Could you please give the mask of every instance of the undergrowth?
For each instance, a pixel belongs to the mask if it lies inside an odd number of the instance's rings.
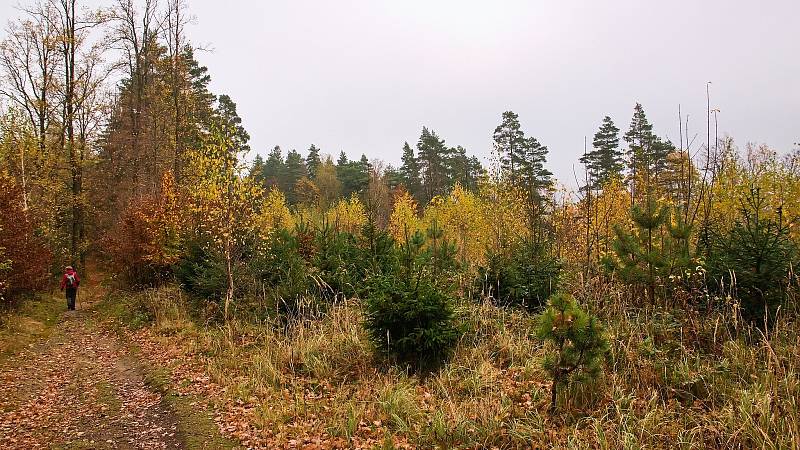
[[[793,314],[780,315],[766,332],[732,319],[730,306],[723,302],[701,310],[688,305],[629,308],[617,300],[625,293],[608,290],[601,295],[587,296],[581,304],[604,323],[610,345],[608,367],[601,377],[582,383],[572,383],[559,390],[559,412],[549,413],[550,380],[542,365],[547,351],[534,336],[535,317],[520,310],[499,308],[491,304],[460,303],[456,309],[465,330],[448,362],[433,373],[409,373],[375,359],[363,328],[361,307],[353,301],[339,303],[320,318],[294,321],[287,326],[232,321],[225,325],[208,325],[191,320],[181,307],[177,289],[167,288],[126,298],[126,303],[148,310],[150,338],[164,346],[177,346],[185,357],[198,360],[214,382],[224,387],[221,404],[248,405],[244,419],[280,447],[293,439],[311,435],[342,439],[354,448],[368,442],[401,443],[418,448],[524,448],[532,444],[586,448],[797,448],[800,437],[800,345],[796,337],[800,331]],[[162,304],[152,300],[157,298],[171,300]],[[137,316],[126,312],[128,320]]]

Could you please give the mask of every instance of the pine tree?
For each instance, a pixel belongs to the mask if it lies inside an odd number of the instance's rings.
[[[305,163],[307,168],[308,176],[311,180],[315,179],[319,168],[322,163],[320,155],[320,149],[313,144],[309,148]]]
[[[653,128],[648,120],[641,104],[636,103],[633,116],[628,130],[623,137],[629,146],[628,152],[629,162],[632,170],[638,167],[646,166],[647,153],[655,137],[653,133]]]
[[[543,193],[552,188],[553,181],[552,178],[553,174],[545,166],[548,152],[548,148],[540,143],[537,139],[531,137],[526,140],[521,161],[521,167],[524,172],[523,179],[532,195],[540,203],[543,199]]]
[[[467,166],[467,180],[464,187],[474,191],[478,189],[478,182],[485,174],[485,170],[479,159],[475,156],[473,156],[468,159]]]
[[[293,148],[287,155],[284,172],[282,179],[281,188],[286,195],[287,200],[290,204],[294,204],[296,202],[295,193],[295,187],[298,181],[304,177],[306,177],[306,168],[301,155]]]
[[[555,411],[557,404],[557,388],[575,381],[589,380],[599,375],[602,369],[603,358],[609,350],[609,343],[602,326],[597,318],[581,310],[573,297],[568,294],[557,294],[549,300],[548,307],[538,319],[537,337],[543,341],[552,343],[555,349],[554,353],[548,354],[543,363],[544,368],[552,377],[551,396],[551,411]]]
[[[368,175],[372,173],[373,167],[371,163],[369,161],[365,154],[362,154],[362,155],[359,161],[360,167],[363,173],[365,173]]]
[[[406,238],[381,265],[383,270],[372,270],[366,280],[364,326],[374,346],[376,351],[410,365],[414,368],[423,368],[438,365],[450,354],[460,335],[460,331],[456,323],[453,294],[455,285],[452,281],[450,269],[455,267],[455,246],[442,236],[441,231],[433,228],[427,231],[428,241],[422,232],[407,233]]]
[[[349,161],[345,153],[342,151],[338,160],[336,168],[337,177],[341,184],[342,188],[342,195],[348,197],[353,194],[361,194],[367,187],[369,183],[369,171],[371,167],[365,155],[358,161]]]
[[[517,175],[515,184],[526,194],[528,201],[529,217],[530,225],[537,240],[541,235],[543,225],[542,218],[549,199],[548,193],[552,190],[552,173],[545,166],[548,149],[536,139],[531,137],[525,140],[523,146],[517,154]]]
[[[254,159],[249,172],[248,177],[252,179],[257,185],[261,185],[263,181],[264,161],[263,157],[259,154],[257,154]]]
[[[348,158],[345,152],[342,150],[337,161],[337,166],[344,166],[349,163],[348,162]]]
[[[609,116],[605,116],[599,129],[593,139],[593,150],[581,157],[580,161],[585,164],[589,173],[590,183],[589,188],[594,190],[600,189],[611,180],[617,178],[621,178],[624,165],[622,152],[619,147],[619,130]]]
[[[676,151],[674,144],[668,140],[665,141],[656,136],[653,140],[648,153],[648,160],[650,164],[649,169],[656,178],[659,184],[663,184],[662,177],[669,164],[668,160],[668,156],[672,153]]]
[[[448,182],[448,186],[451,187],[458,183],[463,186],[468,176],[467,169],[468,171],[468,159],[465,149],[460,145],[449,150],[449,156],[446,162]]]
[[[218,97],[218,103],[216,111],[218,119],[227,128],[233,130],[231,140],[234,146],[241,152],[246,152],[250,151],[249,142],[250,136],[242,125],[242,119],[238,116],[236,105],[228,95],[223,94]]]
[[[675,146],[668,140],[664,141],[653,133],[653,127],[649,122],[641,105],[637,103],[634,110],[634,114],[628,132],[623,136],[629,147],[627,152],[631,178],[632,203],[637,196],[637,191],[648,194],[654,185],[662,184],[661,176],[667,168],[669,154],[675,151]],[[646,186],[637,189],[636,180],[642,180]]]
[[[422,186],[419,165],[413,149],[406,141],[403,147],[403,151],[401,159],[402,163],[399,172],[402,181],[406,188],[412,196],[420,202],[422,195]]]
[[[647,165],[647,152],[654,138],[651,125],[648,120],[641,104],[636,103],[634,110],[634,114],[628,131],[625,133],[624,138],[629,147],[627,152],[629,168],[631,173],[631,199],[634,203],[637,193],[636,185],[637,173],[649,166]]]
[[[445,141],[439,137],[436,133],[423,127],[421,135],[417,144],[417,159],[422,179],[424,198],[425,201],[430,201],[434,196],[445,194],[448,186],[447,170],[446,161],[449,155],[449,150],[445,145]]]
[[[652,195],[647,195],[644,207],[635,204],[631,209],[631,217],[636,228],[631,233],[618,224],[614,226],[615,240],[612,247],[614,252],[614,256],[606,256],[603,261],[604,265],[608,271],[617,273],[622,281],[633,286],[644,287],[649,301],[653,303],[655,296],[655,290],[656,286],[668,267],[668,263],[659,233],[660,228],[669,222],[669,209],[664,205],[659,206]]]
[[[384,170],[384,176],[386,183],[390,190],[394,190],[396,188],[401,185],[405,186],[405,181],[399,169],[396,169],[393,165],[388,165]]]
[[[513,183],[515,182],[520,165],[526,142],[525,135],[521,130],[517,114],[511,111],[507,111],[502,114],[502,122],[495,130],[493,136],[495,150],[500,157],[501,169],[508,174]]]
[[[280,186],[281,178],[284,174],[285,166],[282,154],[282,150],[279,146],[275,146],[270,152],[263,167],[262,183],[264,187],[276,186]]]
[[[712,230],[708,267],[712,287],[722,294],[725,289],[734,292],[741,305],[741,311],[744,318],[761,326],[774,320],[777,309],[787,298],[787,292],[791,287],[798,262],[798,246],[791,238],[790,232],[793,221],[785,219],[782,205],[778,208],[777,215],[773,215],[764,193],[758,187],[751,187],[747,195],[740,199],[740,208],[729,230]]]

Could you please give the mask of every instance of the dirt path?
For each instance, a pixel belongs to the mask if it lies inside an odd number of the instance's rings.
[[[0,362],[0,449],[27,449],[44,448],[67,449],[170,449],[187,447],[177,425],[177,417],[158,394],[148,389],[136,360],[126,350],[115,335],[97,328],[94,313],[84,304],[76,311],[65,312],[50,338]]]

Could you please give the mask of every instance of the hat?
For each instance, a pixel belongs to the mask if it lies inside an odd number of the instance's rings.
[[[66,266],[65,270],[73,270],[75,269],[71,266]]]

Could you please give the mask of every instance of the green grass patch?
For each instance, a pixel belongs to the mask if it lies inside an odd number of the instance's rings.
[[[66,308],[66,301],[58,295],[52,293],[48,294],[41,294],[26,300],[16,309],[0,312],[0,361],[43,339],[49,337],[55,326],[60,320]]]
[[[153,318],[148,312],[140,300],[134,295],[128,295],[124,293],[116,294],[111,293],[105,296],[98,304],[94,305],[93,310],[99,314],[101,318],[110,321],[116,327],[121,327],[136,330],[152,323]]]
[[[239,448],[235,442],[222,436],[208,409],[204,406],[201,400],[194,396],[179,396],[173,393],[163,395],[163,399],[176,414],[179,419],[178,424],[178,431],[185,438],[186,447],[191,449],[210,448],[223,450]]]
[[[111,384],[105,381],[102,381],[96,384],[97,394],[97,399],[99,403],[107,408],[107,414],[120,412],[122,408],[122,403]]]
[[[185,440],[187,448],[200,448],[229,449],[238,448],[235,442],[222,436],[208,409],[197,396],[180,396],[171,389],[171,375],[169,369],[162,367],[150,367],[145,369],[144,383],[154,391],[159,392],[162,396],[162,400],[176,415],[178,419],[178,431]]]

